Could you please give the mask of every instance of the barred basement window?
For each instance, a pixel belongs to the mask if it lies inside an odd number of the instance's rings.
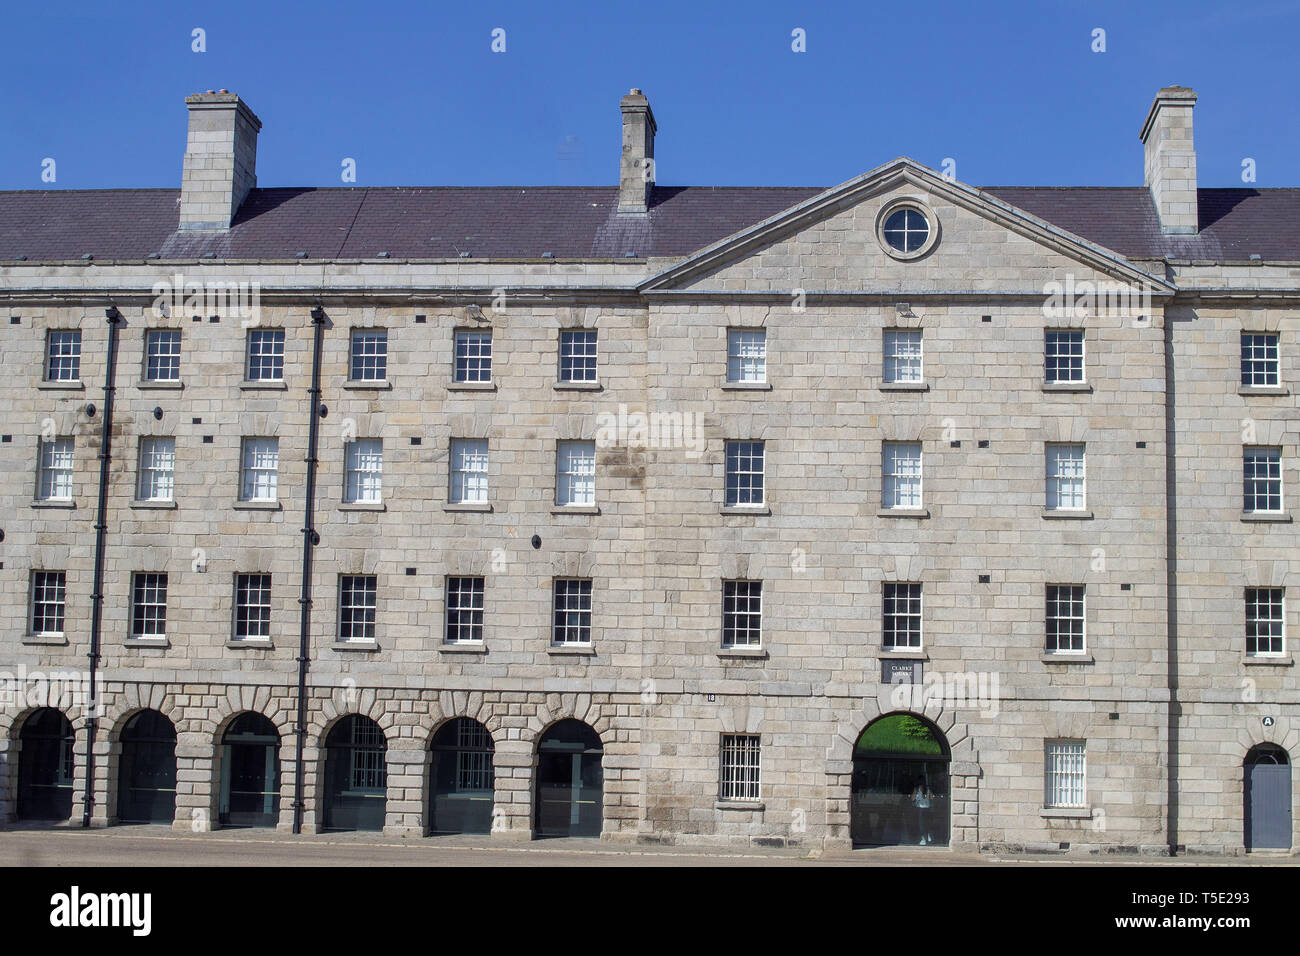
[[[1241,385],[1248,387],[1274,387],[1280,385],[1279,366],[1279,336],[1275,333],[1252,333],[1242,332],[1240,340],[1241,344]]]
[[[285,345],[285,333],[283,329],[251,329],[248,334],[247,347],[247,372],[246,377],[248,381],[283,381]]]
[[[80,380],[81,330],[51,330],[47,333],[45,369],[45,380],[51,382],[72,382]]]
[[[556,579],[553,586],[553,645],[587,644],[591,643],[592,605],[592,584],[591,580],[567,579]]]
[[[235,639],[270,639],[271,599],[271,574],[236,574],[235,612]]]
[[[484,577],[448,577],[446,588],[445,621],[445,642],[449,644],[476,643],[483,641],[484,591]]]
[[[1086,746],[1083,740],[1055,740],[1046,742],[1045,763],[1045,808],[1069,808],[1074,809],[1086,807]]]
[[[595,506],[595,443],[590,441],[563,441],[557,443],[556,505],[561,506]]]
[[[459,330],[455,335],[455,350],[454,381],[459,382],[490,382],[492,371],[492,335],[490,331]]]
[[[923,339],[921,330],[894,330],[884,330],[883,343],[884,360],[883,381],[888,384],[917,383],[923,382]]]
[[[764,502],[764,442],[740,441],[727,441],[725,448],[726,470],[725,503],[727,507],[761,506]]]
[[[762,581],[723,581],[723,635],[722,644],[724,648],[761,646],[761,601]]]
[[[453,439],[451,443],[449,497],[449,503],[486,503],[488,499],[488,439]]]
[[[352,724],[350,781],[351,790],[373,793],[385,793],[387,784],[386,761],[386,741],[378,724],[368,720],[354,720]]]
[[[1045,382],[1050,383],[1076,383],[1084,381],[1084,333],[1080,330],[1050,330],[1045,330]]]
[[[145,332],[145,379],[149,381],[180,381],[180,365],[181,331],[172,329],[150,329]]]
[[[278,469],[278,438],[244,438],[241,455],[242,463],[241,491],[240,499],[244,501],[277,501]]]
[[[31,606],[30,633],[34,636],[62,636],[64,632],[66,592],[66,571],[33,571],[31,582]]]
[[[137,492],[137,501],[172,501],[174,492],[175,444],[173,437],[152,437],[140,439]]]
[[[919,650],[922,645],[922,584],[913,582],[884,582],[882,619],[883,627],[883,646],[885,650]]]
[[[1083,510],[1086,505],[1085,482],[1085,446],[1081,444],[1047,444],[1046,449],[1046,506],[1048,510]]]
[[[379,504],[382,500],[383,443],[381,439],[362,439],[347,443],[345,450],[345,478],[344,503],[354,503]]]
[[[1084,605],[1085,587],[1081,585],[1046,585],[1046,652],[1082,652],[1085,648],[1085,626]]]
[[[377,578],[372,575],[342,575],[340,579],[340,599],[339,604],[340,640],[344,642],[352,641],[371,642],[376,638]]]
[[[724,801],[756,801],[760,799],[760,737],[756,735],[740,735],[724,734],[721,741],[720,764],[720,799]]]
[[[562,330],[560,334],[559,349],[559,381],[572,383],[597,382],[597,330]]]
[[[1247,588],[1245,592],[1246,654],[1250,656],[1261,656],[1280,655],[1284,653],[1285,625],[1283,588]]]
[[[387,331],[382,329],[352,330],[349,378],[353,382],[381,382],[386,380],[387,346]]]
[[[919,442],[888,442],[883,445],[882,466],[882,504],[885,509],[920,509],[922,505],[922,448]]]
[[[1282,502],[1281,448],[1276,447],[1246,446],[1243,451],[1243,510],[1248,513],[1282,512]]]
[[[762,329],[728,329],[727,334],[728,362],[727,371],[727,381],[735,383],[766,383],[766,331]]]
[[[37,499],[43,501],[72,501],[72,482],[74,462],[74,439],[69,436],[50,440],[41,440],[39,444]]]
[[[165,638],[166,632],[167,576],[163,573],[136,573],[133,577],[133,597],[131,638],[157,639]]]

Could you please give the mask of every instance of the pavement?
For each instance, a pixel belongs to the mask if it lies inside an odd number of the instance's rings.
[[[503,845],[478,835],[408,839],[365,833],[298,835],[254,829],[193,833],[157,826],[120,826],[104,829],[54,828],[17,828],[0,831],[0,867],[195,866],[447,867],[454,866],[520,867],[629,866],[685,867],[716,866],[842,867],[849,866],[909,867],[998,866],[1132,866],[1157,867],[1270,865],[1296,866],[1300,858],[1287,855],[1144,857],[1124,855],[1096,857],[1043,854],[1017,855],[978,854],[937,847],[895,847],[823,852],[806,848],[781,848],[638,845],[587,839],[554,839]]]

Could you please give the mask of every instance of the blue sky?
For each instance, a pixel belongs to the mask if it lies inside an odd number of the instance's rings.
[[[1259,186],[1300,186],[1294,47],[1300,38],[1300,0],[1256,0],[1247,6],[1160,2],[841,3],[563,2],[535,3],[339,2],[8,4],[0,33],[0,189],[179,187],[188,93],[223,87],[240,94],[264,121],[258,149],[258,185],[339,186],[342,159],[356,159],[358,185],[595,185],[616,183],[620,140],[618,97],[634,86],[645,89],[659,124],[656,177],[661,185],[833,185],[902,154],[935,168],[952,157],[958,179],[974,185],[1141,185],[1143,157],[1137,134],[1156,89],[1173,83],[1197,89],[1196,136],[1201,186],[1240,186],[1242,159],[1255,159]],[[491,52],[492,29],[506,30],[506,52]],[[40,181],[45,157],[56,161],[56,183]],[[806,53],[791,51],[793,29],[806,30]],[[206,31],[206,53],[191,51],[194,28]],[[1096,28],[1105,30],[1106,52],[1091,51]]]

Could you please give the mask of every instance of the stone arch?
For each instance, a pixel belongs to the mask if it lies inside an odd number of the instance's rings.
[[[162,684],[127,684],[106,711],[100,725],[106,729],[107,738],[115,749],[120,743],[120,736],[128,721],[138,713],[145,710],[157,710],[174,725],[177,735],[202,731],[203,717],[186,717],[173,696]]]
[[[323,823],[327,750],[325,743],[334,726],[347,717],[355,715],[365,716],[377,724],[384,736],[389,764],[392,754],[400,747],[397,712],[385,708],[375,689],[338,687],[317,707],[308,724],[303,751],[304,832],[318,832]],[[396,782],[389,766],[388,777],[389,792],[385,806],[391,808],[394,803],[392,793]],[[292,767],[283,786],[293,787]]]
[[[1300,752],[1296,749],[1300,743],[1300,728],[1294,727],[1292,721],[1285,717],[1277,717],[1271,726],[1266,726],[1257,716],[1246,719],[1238,728],[1237,737],[1241,760],[1253,748],[1266,744],[1274,744],[1287,752],[1288,758],[1294,763]]]
[[[490,703],[486,702],[481,692],[461,691],[442,691],[425,711],[417,712],[418,719],[415,725],[415,733],[426,749],[430,746],[434,734],[449,720],[466,717],[476,720],[487,729],[495,745],[499,746],[507,741],[507,734],[501,717]]]
[[[564,719],[574,719],[584,722],[594,730],[607,752],[612,742],[612,723],[598,704],[594,704],[589,693],[573,693],[559,694],[553,693],[547,695],[544,702],[540,703],[535,714],[526,725],[530,735],[532,748],[534,753],[542,735],[554,725]]]

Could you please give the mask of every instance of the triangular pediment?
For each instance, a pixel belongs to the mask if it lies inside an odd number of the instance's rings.
[[[900,158],[821,193],[696,252],[645,280],[639,287],[643,292],[708,291],[786,292],[793,288],[831,293],[1036,293],[1052,282],[1105,280],[1144,288],[1159,296],[1174,290],[1162,277],[1149,274],[1114,252],[906,158]],[[886,246],[882,224],[894,208],[915,203],[933,219],[934,241],[919,256],[904,256]]]

